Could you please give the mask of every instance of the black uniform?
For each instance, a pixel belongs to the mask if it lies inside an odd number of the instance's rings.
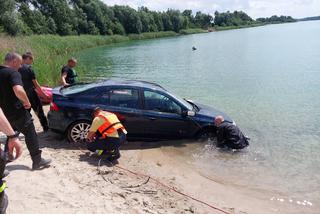
[[[26,110],[21,102],[15,95],[13,89],[14,86],[18,85],[22,86],[23,84],[21,79],[21,75],[16,71],[10,68],[0,66],[0,106],[12,127],[16,130],[24,134],[27,147],[34,162],[41,158],[41,151],[39,147],[38,139],[36,134],[34,125],[32,121],[30,113]],[[0,212],[5,213],[8,202],[7,196],[5,194],[3,189],[0,193]],[[2,176],[5,168],[6,162],[6,158],[3,152],[1,150],[0,165],[0,176]],[[0,187],[4,186],[3,185],[2,177],[0,177]],[[7,144],[6,147],[7,150]]]
[[[39,148],[39,144],[38,139],[30,112],[26,110],[20,100],[16,96],[13,91],[13,87],[17,85],[23,86],[23,85],[20,73],[10,68],[0,66],[0,106],[8,120],[14,130],[21,132],[25,137],[25,141],[31,157],[33,162],[37,162],[41,160],[41,151]]]
[[[19,71],[21,75],[23,84],[32,108],[38,117],[42,126],[44,131],[48,130],[48,124],[46,116],[45,116],[41,102],[35,90],[35,88],[33,82],[36,78],[36,76],[31,66],[26,64],[24,64],[19,70]]]
[[[243,134],[240,129],[236,126],[228,122],[224,121],[217,127],[217,146],[220,147],[225,147],[233,149],[242,149],[248,146],[249,144],[248,140],[247,139]]]
[[[63,67],[61,71],[61,76],[63,73],[67,73],[67,75],[65,79],[66,83],[71,84],[75,84],[77,75],[75,71],[76,70],[74,70],[68,66],[67,65]]]

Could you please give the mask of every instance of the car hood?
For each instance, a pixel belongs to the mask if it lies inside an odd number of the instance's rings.
[[[200,109],[200,111],[196,112],[197,117],[198,116],[202,116],[207,117],[214,119],[216,116],[220,115],[224,117],[225,121],[231,122],[232,123],[233,121],[228,115],[221,111],[209,106],[197,103],[195,103]]]

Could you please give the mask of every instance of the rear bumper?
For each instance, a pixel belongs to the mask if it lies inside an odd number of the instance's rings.
[[[49,111],[48,116],[48,122],[49,128],[58,132],[62,133],[66,132],[68,127],[72,122],[72,121],[67,118],[67,116],[66,118],[62,112]]]

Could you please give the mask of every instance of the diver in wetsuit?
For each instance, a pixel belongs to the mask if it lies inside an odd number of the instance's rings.
[[[223,116],[217,116],[215,119],[215,124],[217,128],[217,146],[221,148],[238,149],[242,149],[248,146],[249,144],[248,139],[235,124],[233,124],[224,120]]]

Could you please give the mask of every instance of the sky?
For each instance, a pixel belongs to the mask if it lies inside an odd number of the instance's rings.
[[[273,15],[282,15],[291,16],[294,18],[300,18],[312,16],[320,16],[320,0],[101,0],[105,3],[110,6],[116,5],[128,5],[133,8],[137,9],[138,7],[145,6],[152,10],[161,11],[165,11],[169,8],[182,10],[187,9],[192,9],[194,13],[197,11],[199,11],[213,15],[216,10],[220,12],[239,10],[243,11],[253,18],[265,17],[269,17]]]

